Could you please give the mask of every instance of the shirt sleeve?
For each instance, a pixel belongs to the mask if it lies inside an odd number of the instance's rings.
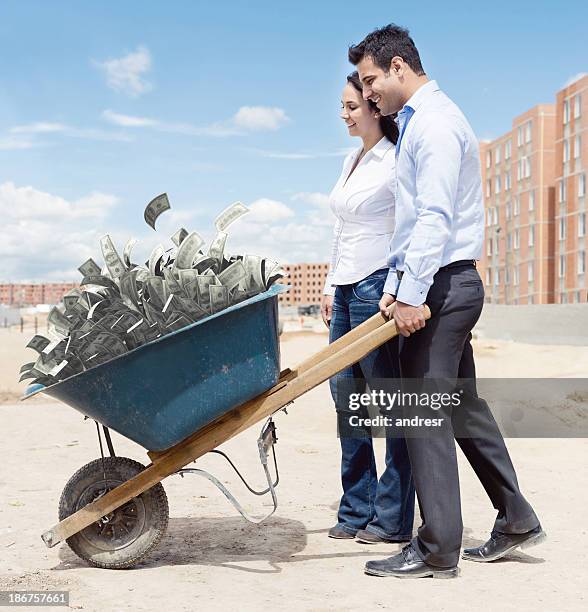
[[[397,277],[396,267],[389,256],[388,261],[389,270],[387,278],[384,285],[383,292],[391,295],[396,296],[398,290],[399,280]],[[394,206],[396,209],[397,187],[397,181],[396,168],[395,164],[387,183],[388,188],[391,193],[394,200]]]
[[[340,237],[342,222],[341,218],[337,218],[336,221],[333,233],[331,252],[330,264],[323,291],[323,295],[328,295],[332,296],[335,294],[336,288],[332,283],[333,283],[334,272],[337,264],[339,249]]]
[[[398,287],[397,300],[415,306],[423,304],[434,277],[440,266],[445,246],[450,236],[454,213],[465,138],[457,119],[440,113],[429,113],[426,121],[420,121],[419,130],[413,136],[413,153],[416,188],[415,206],[417,218],[404,261],[404,273]]]

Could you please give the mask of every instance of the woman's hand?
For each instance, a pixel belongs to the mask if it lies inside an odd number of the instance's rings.
[[[321,313],[322,319],[326,326],[329,327],[332,316],[332,308],[334,297],[329,295],[324,295],[322,299],[321,306]]]

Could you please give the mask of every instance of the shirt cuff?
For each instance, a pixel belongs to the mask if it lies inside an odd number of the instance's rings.
[[[400,282],[396,296],[396,300],[413,306],[419,306],[425,303],[430,285],[415,278],[410,276],[405,270]]]
[[[326,284],[323,290],[323,295],[334,296],[336,291],[336,285]]]
[[[390,269],[386,280],[384,286],[383,292],[391,295],[396,296],[398,290],[399,280],[397,276],[396,270]]]

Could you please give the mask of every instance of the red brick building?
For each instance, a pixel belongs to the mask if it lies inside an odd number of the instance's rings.
[[[586,251],[587,213],[586,178],[588,161],[588,75],[571,84],[557,93],[555,149],[556,153],[555,190],[555,280],[554,295],[556,303],[584,302],[587,300]]]
[[[540,104],[514,119],[511,130],[495,140],[480,143],[481,164],[486,221],[485,245],[479,269],[485,285],[486,302],[518,304],[586,301],[586,165],[588,157],[588,136],[581,135],[588,116],[588,75],[557,93],[555,104]]]
[[[281,282],[292,286],[291,290],[279,296],[280,304],[286,306],[320,304],[322,299],[322,294],[328,271],[329,263],[299,263],[297,264],[287,264],[283,266],[288,276],[282,279]]]
[[[0,284],[0,303],[13,306],[32,306],[40,304],[56,304],[62,299],[63,295],[78,285],[74,283],[12,283],[10,284]]]

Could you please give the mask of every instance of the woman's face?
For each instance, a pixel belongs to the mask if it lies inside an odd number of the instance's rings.
[[[363,99],[361,93],[356,90],[350,83],[347,83],[343,89],[341,102],[342,106],[340,115],[346,124],[350,135],[363,137],[374,131],[374,129],[379,129],[379,124],[377,116],[377,112],[370,109],[367,101]]]

